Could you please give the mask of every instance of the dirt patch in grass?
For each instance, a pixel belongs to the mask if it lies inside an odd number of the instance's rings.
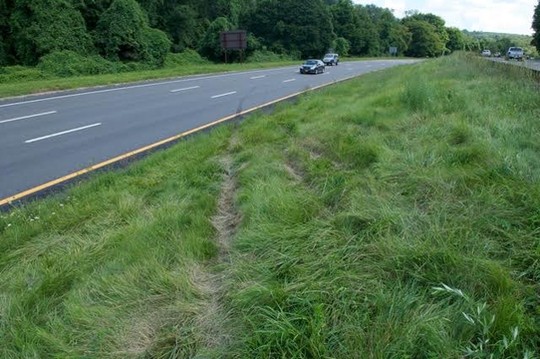
[[[217,262],[222,262],[227,261],[227,259],[231,241],[236,231],[238,225],[241,221],[241,216],[234,204],[236,189],[236,183],[233,171],[233,161],[231,155],[227,155],[221,160],[224,172],[220,195],[218,202],[218,209],[216,214],[212,219],[212,223],[217,232],[216,240],[219,247],[220,254]]]

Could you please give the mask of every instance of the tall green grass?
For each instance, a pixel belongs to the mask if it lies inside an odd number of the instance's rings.
[[[255,114],[239,125],[230,125],[186,141],[118,173],[102,174],[63,194],[0,215],[0,357],[225,358],[536,358],[540,344],[540,211],[539,100],[536,81],[527,72],[499,66],[464,55],[459,55],[376,73],[301,97],[295,105],[279,105],[272,114]],[[217,225],[213,218],[226,208],[241,220]],[[225,252],[218,236],[229,233],[233,242]],[[225,190],[233,203],[219,204]]]
[[[227,131],[213,134],[211,141],[208,137],[182,143],[173,150],[155,156],[125,173],[111,173],[103,175],[59,198],[44,200],[25,208],[12,211],[1,219],[0,263],[2,303],[0,318],[0,358],[40,357],[135,357],[150,353],[158,353],[166,348],[189,354],[198,340],[197,328],[192,328],[199,292],[192,284],[196,263],[203,263],[213,257],[217,250],[212,238],[214,231],[209,224],[219,192],[220,166],[216,157]],[[181,160],[187,150],[190,156]]]

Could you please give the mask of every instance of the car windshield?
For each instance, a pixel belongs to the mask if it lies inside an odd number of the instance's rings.
[[[308,60],[304,63],[307,65],[313,65],[317,64],[317,61],[315,60]]]
[[[325,56],[326,58],[333,57],[335,56],[332,54],[326,54]]]

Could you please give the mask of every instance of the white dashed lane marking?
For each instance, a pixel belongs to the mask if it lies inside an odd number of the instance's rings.
[[[26,144],[31,143],[51,138],[75,132],[80,131],[94,127],[101,126],[101,123],[97,123],[93,124],[76,128],[60,132],[51,134],[36,138],[28,140],[25,141]]]
[[[176,89],[169,91],[172,93],[180,92],[196,89],[201,87],[199,86],[191,86],[193,87],[188,87],[184,88]]]
[[[24,116],[8,119],[4,120],[0,120],[0,124],[2,124],[12,122],[29,119],[43,116],[50,115],[57,113],[57,111],[49,111],[47,112],[46,112],[35,114]]]
[[[211,96],[212,99],[214,99],[226,96],[232,95],[238,93],[235,91],[231,91],[233,92],[230,92],[222,94]]]

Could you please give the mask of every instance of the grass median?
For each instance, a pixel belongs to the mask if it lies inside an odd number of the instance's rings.
[[[435,357],[439,358],[534,357],[540,344],[540,252],[539,239],[540,218],[539,103],[537,83],[527,71],[498,66],[464,54],[378,72],[300,97],[296,104],[279,105],[271,114],[254,114],[239,124],[231,124],[191,138],[118,172],[101,174],[61,194],[13,210],[0,216],[0,357],[174,358],[372,358]]]

